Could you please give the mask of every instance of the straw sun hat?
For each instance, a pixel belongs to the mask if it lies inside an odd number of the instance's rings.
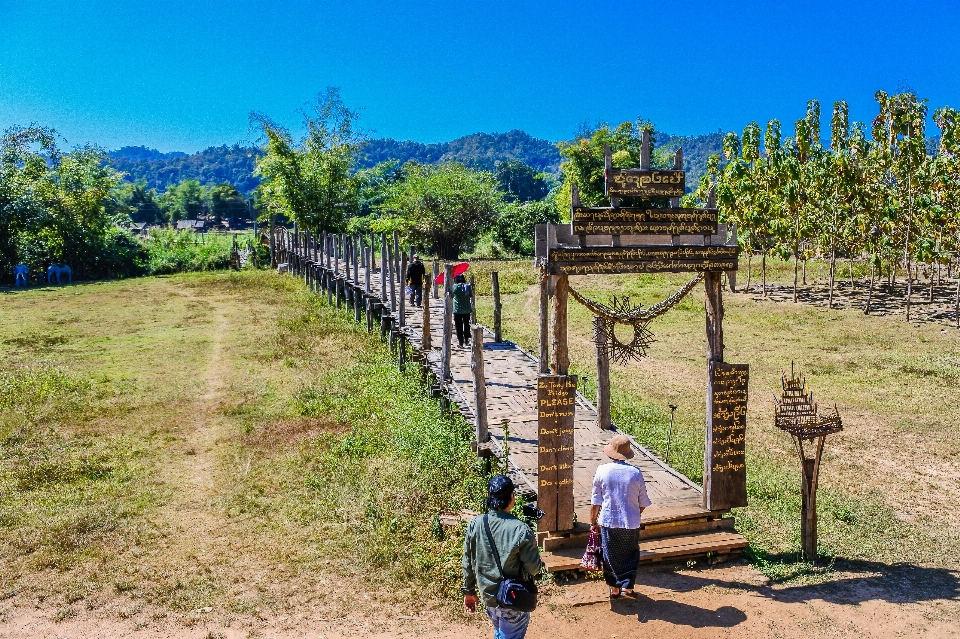
[[[624,461],[634,457],[634,453],[632,449],[630,439],[624,435],[616,435],[609,441],[603,449],[604,454],[611,459],[618,461]]]

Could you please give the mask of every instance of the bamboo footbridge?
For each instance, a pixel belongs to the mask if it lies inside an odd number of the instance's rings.
[[[365,324],[370,332],[379,331],[382,339],[388,340],[402,368],[409,362],[420,365],[431,383],[431,390],[449,410],[458,411],[470,422],[477,423],[478,394],[484,401],[489,436],[478,437],[478,454],[502,458],[507,449],[510,473],[521,494],[535,500],[538,482],[538,438],[537,389],[539,366],[537,358],[483,326],[473,323],[473,336],[482,338],[482,351],[476,342],[472,348],[459,349],[444,332],[444,299],[436,284],[424,288],[424,309],[406,304],[403,284],[407,261],[395,234],[391,243],[386,236],[364,238],[327,234],[314,238],[311,233],[274,226],[270,245],[276,267],[302,279],[308,288]],[[704,509],[702,489],[645,448],[634,442],[635,457],[629,462],[642,471],[652,505],[643,512],[641,535],[641,562],[706,558],[711,564],[738,554],[747,544],[744,538],[733,530],[734,519],[722,511]],[[572,531],[538,534],[546,565],[550,571],[577,570],[587,539],[592,482],[597,466],[608,461],[601,449],[618,430],[599,428],[596,407],[581,394],[577,392],[574,433],[574,498],[575,524]],[[480,394],[475,382],[478,370],[473,357],[481,355],[480,375],[486,381]],[[465,511],[454,516],[467,520],[472,514]],[[504,443],[504,423],[510,434]],[[379,244],[379,257],[371,248]],[[500,305],[495,288],[495,306]],[[448,318],[447,332],[453,332]]]

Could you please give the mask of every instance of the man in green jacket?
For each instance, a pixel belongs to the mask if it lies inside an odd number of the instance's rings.
[[[530,613],[498,607],[496,594],[500,580],[507,578],[522,579],[538,576],[543,567],[534,535],[528,526],[510,513],[515,504],[514,485],[510,478],[503,475],[496,475],[489,481],[487,502],[489,523],[492,536],[502,562],[503,575],[499,570],[485,533],[483,523],[484,516],[474,517],[467,526],[462,563],[464,584],[462,588],[465,608],[470,612],[475,612],[478,604],[478,594],[493,624],[495,639],[523,639],[530,621]]]

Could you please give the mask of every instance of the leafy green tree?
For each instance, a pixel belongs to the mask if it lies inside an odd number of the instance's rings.
[[[166,191],[161,197],[161,206],[165,219],[172,223],[182,220],[196,219],[204,214],[206,206],[206,189],[196,180],[185,180],[176,185],[169,186]]]
[[[552,202],[541,200],[542,201],[510,202],[505,204],[494,225],[494,238],[507,249],[519,254],[530,255],[534,253],[535,228],[536,224],[559,223],[560,219],[556,209]]]
[[[34,272],[41,271],[52,262],[67,262],[78,278],[133,275],[142,271],[143,252],[136,241],[125,229],[131,219],[122,211],[118,211],[110,195],[122,176],[104,164],[104,151],[92,146],[83,146],[65,154],[58,149],[56,131],[41,127],[15,128],[6,131],[0,140],[0,267],[5,277],[17,263],[26,263]]]
[[[533,200],[541,200],[545,198],[549,190],[548,181],[542,173],[538,173],[535,169],[518,160],[512,160],[497,163],[495,174],[500,190],[505,193],[505,199],[509,201],[525,202]]]
[[[156,224],[165,220],[155,189],[147,189],[146,181],[139,181],[135,183],[123,182],[115,188],[113,196],[116,202],[130,217],[133,221],[150,224]]]
[[[337,88],[328,88],[325,95],[317,100],[312,114],[303,113],[303,123],[307,135],[297,143],[289,131],[262,114],[251,114],[251,122],[261,129],[266,139],[264,155],[256,160],[256,174],[264,179],[259,188],[267,211],[288,217],[304,228],[316,233],[343,231],[346,224],[346,210],[356,211],[358,206],[358,183],[351,171],[362,139],[352,128],[358,114],[346,108]]]
[[[489,172],[472,170],[456,162],[424,166],[410,163],[406,167],[408,174],[405,180],[396,182],[390,186],[387,197],[382,207],[388,214],[370,225],[375,231],[399,230],[410,243],[428,247],[443,259],[457,259],[465,244],[490,227],[503,203],[503,194],[498,190],[495,176]]]
[[[613,128],[603,123],[596,128],[582,130],[572,142],[561,142],[557,145],[563,160],[560,167],[565,179],[556,200],[558,212],[562,219],[568,217],[571,203],[571,185],[576,183],[582,203],[587,206],[601,206],[608,202],[604,193],[604,147],[609,144],[611,148],[613,165],[620,168],[640,167],[643,130],[651,133],[651,148],[656,143],[653,134],[653,124],[640,118],[637,122],[624,122]],[[623,197],[622,205],[642,204]]]
[[[227,183],[223,183],[206,188],[205,201],[208,214],[215,216],[218,221],[227,218],[239,218],[244,219],[248,217],[248,212],[246,200],[234,185]]]

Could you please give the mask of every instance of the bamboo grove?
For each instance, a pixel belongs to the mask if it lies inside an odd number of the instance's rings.
[[[830,262],[829,305],[833,307],[839,260],[864,263],[869,266],[869,288],[863,311],[869,313],[874,291],[882,281],[889,291],[902,291],[908,321],[911,303],[920,293],[921,272],[930,283],[924,294],[933,302],[935,281],[960,271],[960,112],[945,106],[933,112],[933,121],[940,131],[937,143],[928,151],[927,127],[928,104],[910,91],[891,95],[881,91],[874,95],[880,109],[870,126],[849,120],[846,101],[835,102],[830,120],[829,145],[821,142],[821,112],[818,100],[808,102],[805,116],[795,122],[795,136],[784,138],[779,120],[769,120],[764,130],[754,121],[744,129],[742,136],[729,132],[724,139],[723,156],[713,155],[696,191],[687,197],[688,205],[706,202],[710,188],[715,188],[721,219],[736,224],[741,245],[748,257],[746,286],[750,287],[755,259],[760,261],[761,289],[766,296],[767,256],[794,260],[793,297],[797,299],[798,278],[808,259],[822,259]],[[955,302],[960,308],[960,279]]]

